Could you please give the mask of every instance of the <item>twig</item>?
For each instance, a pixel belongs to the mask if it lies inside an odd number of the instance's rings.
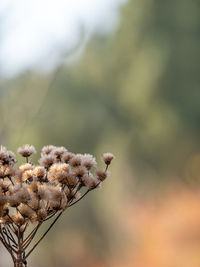
[[[40,223],[36,228],[32,235],[30,237],[28,241],[27,240],[25,244],[23,244],[23,250],[25,251],[27,247],[28,249],[28,247],[32,241],[36,234],[38,230],[42,223]]]
[[[24,247],[31,237],[33,233],[34,235],[34,232],[38,230],[41,225],[42,224],[38,224],[31,232],[26,238],[24,241],[23,246]]]
[[[76,204],[77,203],[88,194],[91,190],[92,189],[88,189],[78,200],[67,206],[70,207]]]
[[[14,237],[8,227],[7,229],[9,233],[13,243],[16,245],[17,245],[16,241],[15,241]]]
[[[45,219],[44,221],[46,221],[50,219],[55,215],[57,215],[55,214],[59,211],[57,211],[55,212]]]
[[[52,223],[47,230],[38,241],[27,254],[25,258],[24,259],[25,261],[28,257],[33,251],[42,240],[47,234],[59,218],[62,214],[64,212],[62,211],[61,211]]]

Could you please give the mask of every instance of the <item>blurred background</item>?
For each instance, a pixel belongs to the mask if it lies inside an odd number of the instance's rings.
[[[108,151],[114,153],[116,158],[110,169],[111,175],[104,183],[102,189],[93,192],[76,206],[68,210],[29,260],[32,267],[123,267],[200,267],[200,261],[200,122],[200,77],[199,72],[200,52],[200,2],[187,0],[77,0],[25,1],[1,0],[0,5],[0,143],[14,151],[23,144],[29,143],[35,146],[38,152],[45,144],[64,145],[69,151],[94,154],[101,165],[101,154]],[[13,266],[7,253],[1,246],[0,253],[1,258],[0,267]],[[33,159],[37,162],[37,156]]]

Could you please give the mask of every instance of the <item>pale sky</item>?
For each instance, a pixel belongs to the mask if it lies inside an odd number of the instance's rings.
[[[80,29],[83,29],[85,34],[84,43],[90,38],[91,34],[97,31],[107,34],[116,29],[119,21],[119,7],[128,0],[0,0],[0,75],[10,77],[10,76],[17,75],[26,70],[47,71],[55,67],[59,62],[62,50],[71,50],[77,43],[80,37]]]

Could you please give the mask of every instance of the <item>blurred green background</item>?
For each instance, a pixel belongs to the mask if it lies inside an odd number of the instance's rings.
[[[92,193],[84,200],[67,212],[37,250],[31,259],[31,266],[90,267],[94,266],[177,267],[199,267],[200,233],[199,203],[200,145],[200,88],[199,64],[200,60],[200,1],[176,0],[171,1],[153,0],[129,0],[120,10],[120,22],[116,31],[107,35],[99,33],[94,34],[87,44],[81,58],[72,64],[61,64],[49,74],[30,71],[26,71],[19,76],[12,78],[0,78],[0,143],[15,151],[18,146],[27,143],[33,144],[39,153],[42,146],[49,144],[62,145],[74,152],[89,153],[94,154],[99,162],[102,153],[108,151],[114,153],[116,157],[110,170],[111,174],[101,190]],[[172,235],[172,241],[160,240],[163,234]],[[184,224],[185,227],[177,238],[177,232]],[[151,229],[152,237],[148,237],[148,229]],[[173,253],[169,250],[173,245]],[[160,227],[165,230],[159,232]],[[168,228],[170,221],[172,226]]]

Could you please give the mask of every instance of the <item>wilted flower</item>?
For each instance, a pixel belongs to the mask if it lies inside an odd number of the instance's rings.
[[[5,148],[7,147],[1,146],[0,149],[0,166],[3,165],[13,165],[16,163],[15,154],[11,151],[9,151]]]
[[[17,150],[20,155],[24,157],[28,157],[32,155],[34,153],[36,153],[36,151],[34,147],[34,146],[26,144],[27,145],[22,146],[24,147],[19,147],[18,150]]]
[[[54,156],[50,154],[48,154],[43,156],[42,156],[39,161],[40,164],[45,167],[48,168],[52,165],[55,161],[56,160]]]
[[[107,177],[107,172],[103,170],[97,170],[96,173],[97,177],[100,181],[104,181]]]
[[[104,153],[103,156],[103,161],[104,161],[106,165],[109,165],[114,158],[114,155],[111,153]]]
[[[95,167],[97,163],[96,164],[96,160],[92,155],[88,154],[84,154],[82,157],[82,165],[84,166],[89,170],[93,167]]]
[[[39,161],[39,165],[36,166],[28,161],[28,157],[37,152],[34,147],[30,145],[26,145],[18,149],[18,153],[26,158],[27,162],[17,167],[14,166],[16,162],[14,153],[1,146],[0,151],[0,239],[3,244],[11,255],[14,262],[15,266],[24,266],[27,258],[36,246],[26,254],[26,249],[28,248],[41,224],[55,216],[54,220],[40,240],[37,244],[40,242],[56,221],[65,210],[79,201],[90,191],[100,186],[101,182],[105,180],[107,176],[107,169],[114,156],[109,153],[104,154],[103,158],[106,165],[106,170],[97,170],[95,176],[91,170],[96,167],[96,160],[91,154],[75,154],[62,147],[58,147],[50,145],[43,147]],[[26,235],[27,230],[32,224],[33,230]],[[85,187],[86,189],[85,193],[81,194],[80,190]]]
[[[73,158],[74,154],[70,152],[65,152],[62,154],[61,161],[65,163],[69,163],[69,161]]]
[[[52,145],[47,145],[49,146],[44,146],[42,149],[41,153],[41,157],[45,155],[47,155],[51,153],[55,148],[56,150],[56,147]]]
[[[47,182],[47,174],[46,169],[42,166],[37,166],[33,169],[33,173],[38,179],[39,180],[42,182]]]

